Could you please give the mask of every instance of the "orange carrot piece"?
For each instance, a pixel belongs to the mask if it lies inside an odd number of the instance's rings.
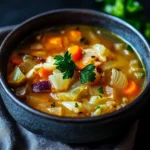
[[[70,32],[69,30],[68,36],[70,41],[74,42],[78,42],[82,36],[82,33],[79,31],[75,30],[71,30]]]
[[[75,63],[78,69],[81,70],[88,64],[83,64],[83,62],[79,60],[80,61],[78,61]]]
[[[75,46],[71,46],[68,51],[68,52],[72,54],[72,60],[75,61],[79,61],[77,60],[81,59],[82,55],[82,49],[77,45],[73,45]]]
[[[48,76],[52,73],[50,71],[44,68],[40,68],[39,71],[39,76],[42,78],[48,78]]]
[[[46,49],[49,49],[47,50],[52,49],[59,49],[63,48],[63,41],[62,37],[51,37],[47,39],[44,44]]]
[[[69,41],[67,36],[64,36],[62,40],[63,46],[66,50],[67,47],[68,49]]]
[[[18,57],[13,57],[11,60],[12,63],[16,65],[18,65],[22,63],[22,59]]]
[[[133,95],[137,94],[138,90],[139,92],[139,88],[138,85],[133,81],[129,81],[128,86],[124,89],[124,93],[128,95]]]

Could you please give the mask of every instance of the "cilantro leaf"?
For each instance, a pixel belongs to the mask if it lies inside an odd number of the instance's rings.
[[[57,66],[56,69],[60,70],[63,74],[63,79],[65,79],[72,78],[74,74],[74,72],[77,68],[77,67],[73,61],[72,59],[72,55],[67,52],[69,51],[65,52],[64,57],[60,55],[57,55],[53,58],[57,61],[53,64]]]
[[[103,88],[101,87],[97,89],[101,95],[102,94],[105,92],[103,92]]]
[[[96,73],[94,72],[95,68],[96,67],[92,64],[90,64],[88,65],[80,71],[80,80],[82,84],[86,83],[87,82],[93,82],[94,81],[96,77]]]

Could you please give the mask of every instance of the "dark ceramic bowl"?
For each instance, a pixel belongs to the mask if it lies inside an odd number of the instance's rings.
[[[142,35],[138,32],[131,26],[125,22],[112,16],[102,13],[94,11],[81,9],[64,9],[62,10],[52,11],[39,15],[28,20],[24,22],[8,35],[4,41],[1,47],[0,56],[0,72],[1,94],[3,101],[9,112],[16,121],[24,127],[29,130],[35,133],[45,136],[51,137],[52,139],[70,143],[78,143],[99,141],[120,135],[127,131],[138,118],[139,114],[143,109],[146,104],[148,104],[148,90],[150,87],[150,51],[147,43],[144,39]],[[23,103],[18,99],[15,96],[11,91],[7,83],[6,76],[7,69],[8,59],[14,47],[22,40],[31,33],[42,28],[47,27],[60,25],[64,25],[67,24],[84,24],[101,27],[111,31],[122,37],[132,45],[134,46],[137,52],[145,66],[146,70],[146,80],[144,89],[140,96],[130,104],[124,108],[115,112],[105,115],[97,117],[83,118],[75,118],[59,117],[46,114],[38,111],[30,107]]]

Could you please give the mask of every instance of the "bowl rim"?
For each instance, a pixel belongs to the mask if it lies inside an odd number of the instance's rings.
[[[150,83],[146,83],[146,84],[143,91],[142,92],[137,98],[125,107],[121,109],[115,111],[101,116],[88,117],[82,118],[66,117],[62,117],[49,114],[42,112],[31,107],[20,101],[12,92],[7,86],[7,84],[2,76],[1,71],[1,67],[0,70],[0,83],[2,87],[5,91],[6,93],[11,99],[13,101],[18,105],[24,109],[37,116],[52,120],[64,122],[70,122],[75,123],[80,122],[78,123],[89,122],[98,121],[111,119],[121,116],[121,114],[126,113],[128,110],[133,108],[133,106],[137,104],[140,100],[145,93],[146,95],[146,93],[150,87]],[[131,29],[133,32],[137,34],[143,42],[146,50],[147,48],[150,56],[150,49],[148,44],[144,37],[136,29],[126,22],[114,16],[98,11],[87,9],[77,9],[75,8],[71,9],[66,8],[64,9],[58,9],[41,13],[30,18],[21,23],[22,24],[17,25],[17,27],[10,32],[3,41],[0,48],[2,50],[5,45],[5,44],[13,34],[21,28],[27,25],[31,22],[42,17],[46,16],[51,15],[54,13],[61,13],[68,12],[66,13],[73,12],[73,13],[77,12],[82,14],[83,13],[87,13],[95,15],[102,16],[111,20],[116,21],[120,23],[124,26]],[[0,52],[0,57],[1,55],[1,50]]]

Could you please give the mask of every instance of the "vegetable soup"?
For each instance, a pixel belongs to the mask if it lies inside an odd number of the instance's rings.
[[[79,25],[69,25],[67,26],[55,27],[42,30],[34,33],[18,44],[9,59],[8,68],[7,79],[12,91],[21,101],[33,108],[46,113],[59,116],[70,117],[81,117],[98,116],[118,110],[124,107],[134,100],[141,93],[145,79],[145,70],[140,60],[137,56],[133,48],[127,42],[111,32],[101,28]]]

